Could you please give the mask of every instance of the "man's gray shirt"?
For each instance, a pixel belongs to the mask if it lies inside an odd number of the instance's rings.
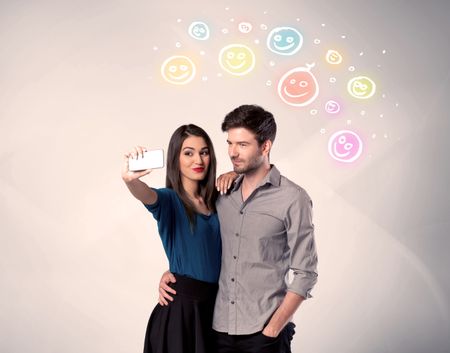
[[[262,330],[265,324],[280,305],[288,290],[307,298],[311,297],[310,292],[317,280],[317,257],[314,236],[314,226],[312,222],[312,202],[306,191],[280,174],[276,167],[272,166],[271,170],[253,193],[243,202],[241,187],[243,176],[239,177],[229,195],[221,196],[216,204],[220,222],[222,241],[222,260],[218,294],[215,305],[213,327],[217,331],[235,335],[255,333]],[[290,269],[294,272],[292,283],[287,284],[287,275]]]

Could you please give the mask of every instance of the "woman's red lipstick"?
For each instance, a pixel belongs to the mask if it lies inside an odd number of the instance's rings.
[[[204,167],[198,167],[196,168],[192,168],[193,171],[199,173],[203,172],[205,169]]]

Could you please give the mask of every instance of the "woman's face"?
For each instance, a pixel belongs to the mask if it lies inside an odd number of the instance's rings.
[[[179,160],[180,164],[180,171],[182,179],[185,178],[194,181],[199,181],[204,179],[208,171],[210,163],[210,151],[205,141],[202,137],[194,136],[189,136],[184,141],[181,148]]]

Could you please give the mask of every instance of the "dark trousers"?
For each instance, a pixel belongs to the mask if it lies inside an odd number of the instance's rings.
[[[214,353],[291,353],[291,341],[295,332],[295,324],[291,322],[287,324],[276,338],[267,337],[262,334],[262,331],[253,334],[245,335],[229,335],[225,333],[214,331],[216,349]]]

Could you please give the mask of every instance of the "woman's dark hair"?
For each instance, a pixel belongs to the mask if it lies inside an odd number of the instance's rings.
[[[272,114],[261,107],[256,105],[242,105],[227,114],[222,124],[222,131],[225,132],[232,128],[245,128],[254,133],[260,147],[266,140],[274,141],[276,134],[277,128],[275,120]]]
[[[180,155],[183,142],[190,136],[195,136],[203,138],[209,150],[210,162],[207,174],[204,179],[199,182],[199,193],[202,197],[206,205],[211,211],[216,212],[215,205],[218,194],[215,186],[216,172],[216,159],[213,146],[210,138],[206,132],[201,128],[193,124],[183,125],[176,129],[171,138],[168,147],[167,160],[166,187],[174,190],[178,195],[182,201],[190,222],[191,228],[195,225],[195,208],[183,187],[180,171]]]

